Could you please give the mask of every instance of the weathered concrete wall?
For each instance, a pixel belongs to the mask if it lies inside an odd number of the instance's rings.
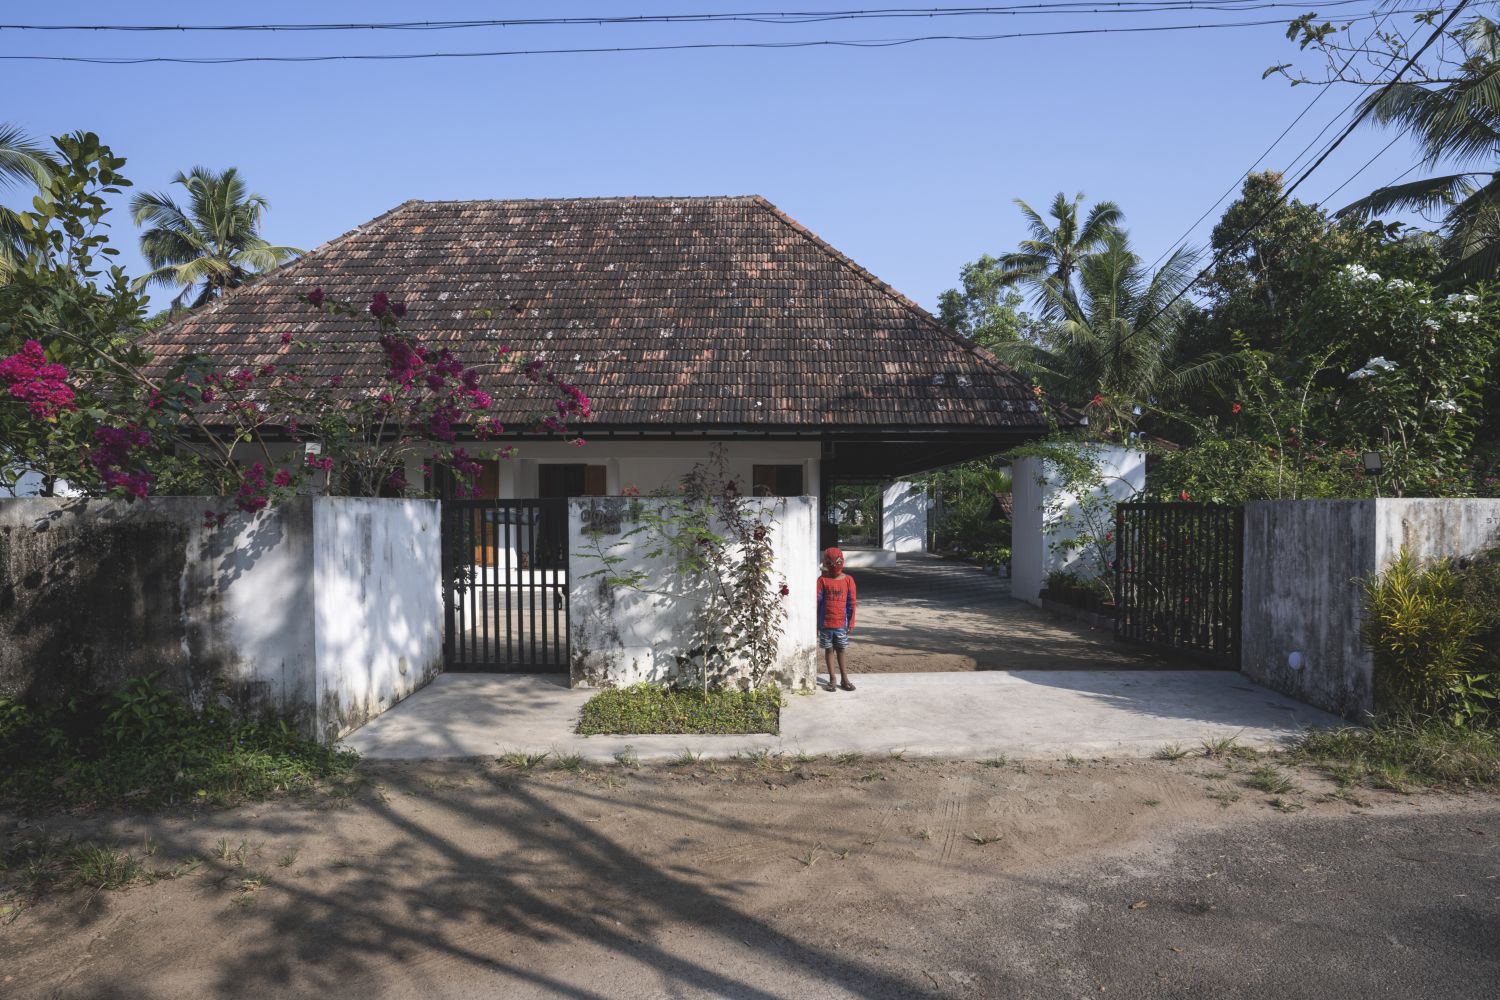
[[[644,534],[626,537],[647,505],[663,502],[652,499],[597,498],[572,500],[569,506],[571,679],[574,686],[623,686],[642,681],[661,682],[698,677],[696,666],[683,662],[688,625],[698,605],[699,595],[666,558],[650,559],[651,540]],[[785,579],[790,590],[773,679],[784,686],[805,690],[812,685],[816,652],[817,500],[811,497],[744,500],[770,518],[774,554],[773,579]],[[600,549],[621,560],[608,570],[614,576],[643,571],[647,581],[641,589],[610,585],[601,573]]]
[[[1421,560],[1472,555],[1500,543],[1500,500],[1387,499],[1351,501],[1282,501],[1250,503],[1246,507],[1242,671],[1256,681],[1351,720],[1364,721],[1373,710],[1373,658],[1361,639],[1363,581],[1386,568],[1405,546]]]
[[[1065,551],[1064,544],[1077,534],[1081,497],[1056,485],[1057,472],[1039,458],[1025,457],[1012,463],[1013,499],[1011,590],[1015,597],[1038,605],[1047,577],[1054,572],[1081,568],[1088,563],[1079,551]],[[1126,447],[1100,444],[1086,446],[1095,453],[1103,481],[1097,491],[1115,502],[1131,500],[1143,492],[1146,485],[1146,457],[1144,452]]]
[[[222,500],[159,498],[133,503],[52,499],[0,500],[0,693],[47,701],[77,691],[111,689],[131,678],[161,673],[161,681],[201,707],[209,698],[226,697],[243,710],[276,712],[307,734],[329,739],[348,731],[431,676],[442,662],[436,502],[302,498],[249,517]],[[204,526],[205,509],[226,513],[223,526]],[[399,657],[407,657],[408,675],[399,674]],[[410,604],[412,589],[428,597]],[[372,587],[376,575],[394,579]]]
[[[882,507],[882,548],[893,552],[926,552],[928,496],[925,490],[907,481],[897,481],[884,488]]]

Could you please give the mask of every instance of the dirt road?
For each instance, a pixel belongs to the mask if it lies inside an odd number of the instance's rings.
[[[369,767],[371,783],[344,802],[278,804],[170,817],[23,821],[0,816],[2,837],[104,836],[178,876],[120,891],[50,895],[0,927],[0,997],[157,998],[212,997],[504,998],[1315,997],[1491,997],[1500,969],[1500,800],[1429,795],[1340,798],[1312,775],[1291,773],[1300,790],[1275,796],[1246,787],[1247,767],[1204,760],[1031,764],[914,762],[869,758],[650,767],[515,771],[492,762]]]

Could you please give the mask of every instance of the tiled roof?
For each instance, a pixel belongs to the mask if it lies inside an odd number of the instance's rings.
[[[343,374],[351,391],[376,383],[383,366],[368,323],[318,313],[297,299],[318,286],[332,297],[363,301],[379,290],[409,305],[404,325],[475,360],[491,359],[501,343],[542,356],[594,399],[596,425],[662,425],[698,429],[722,426],[1040,430],[1045,420],[1029,387],[993,357],[943,330],[929,314],[838,252],[759,196],[433,202],[409,201],[248,286],[155,331],[150,346],[163,360],[203,353],[228,366],[275,362],[284,331],[325,344],[315,360],[325,375]],[[529,405],[499,416],[514,421]]]

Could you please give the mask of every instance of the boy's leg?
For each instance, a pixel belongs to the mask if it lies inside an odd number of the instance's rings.
[[[834,672],[835,666],[835,658],[837,654],[834,649],[831,647],[825,650],[825,666],[828,673],[830,688],[836,687],[837,683]]]
[[[842,685],[847,689],[852,690],[853,686],[849,681],[846,663],[847,638],[844,645],[837,648],[837,661],[841,678]]]

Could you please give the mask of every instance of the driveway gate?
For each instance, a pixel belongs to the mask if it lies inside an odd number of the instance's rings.
[[[568,669],[568,598],[567,501],[562,499],[504,500],[457,500],[442,502],[443,567],[445,596],[445,660],[447,669],[459,671],[564,671]]]
[[[1118,505],[1115,531],[1116,637],[1181,652],[1216,666],[1238,669],[1241,641],[1243,508],[1173,501],[1169,503],[1126,503]]]

